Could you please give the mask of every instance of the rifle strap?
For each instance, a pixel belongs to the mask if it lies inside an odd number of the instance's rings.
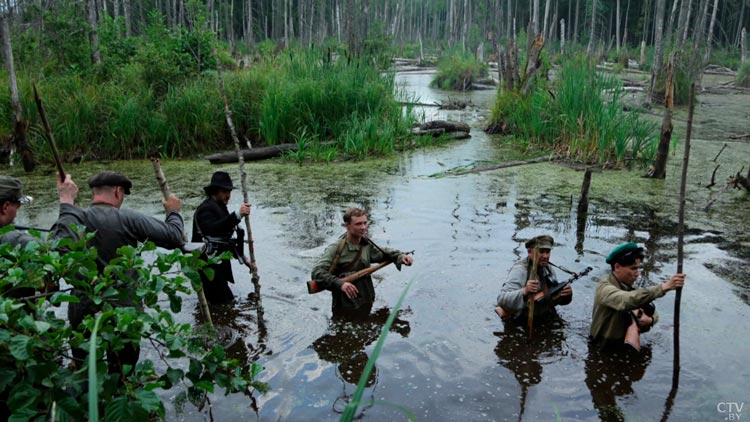
[[[337,264],[341,254],[345,246],[346,242],[346,238],[344,237],[342,238],[341,238],[338,244],[336,252],[332,261],[332,263],[329,269],[329,273],[333,274],[333,272]]]

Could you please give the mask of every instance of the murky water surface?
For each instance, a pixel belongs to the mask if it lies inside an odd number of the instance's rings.
[[[368,406],[359,412],[370,421],[407,420],[394,406],[403,406],[421,421],[590,420],[625,418],[636,421],[660,420],[665,413],[673,421],[722,421],[729,415],[719,403],[744,403],[742,420],[749,417],[747,341],[750,336],[748,297],[750,260],[749,194],[738,191],[724,192],[707,213],[703,209],[727,176],[749,162],[750,144],[730,141],[725,128],[747,128],[747,120],[723,124],[721,116],[747,115],[747,96],[705,95],[696,112],[698,136],[693,141],[688,186],[685,272],[689,275],[682,297],[680,383],[673,407],[666,403],[672,379],[674,293],[656,301],[662,321],[642,339],[646,346],[641,360],[613,363],[588,354],[587,340],[595,282],[608,271],[603,259],[612,248],[626,240],[645,244],[649,259],[644,284],[660,283],[676,270],[676,227],[681,148],[671,156],[666,181],[640,179],[641,171],[594,173],[585,235],[576,236],[576,205],[583,173],[555,165],[537,164],[457,177],[429,177],[444,170],[481,161],[505,161],[519,157],[500,140],[488,137],[479,128],[495,93],[489,90],[462,95],[428,89],[429,74],[404,74],[397,78],[424,103],[460,98],[469,100],[477,107],[461,112],[440,112],[432,107],[423,108],[425,117],[462,119],[473,124],[472,139],[370,162],[299,166],[280,162],[248,163],[254,233],[266,321],[259,328],[257,311],[246,298],[253,288],[248,277],[239,276],[234,289],[241,299],[234,307],[214,310],[219,324],[224,324],[222,341],[237,358],[261,363],[265,368],[260,378],[271,386],[271,393],[257,397],[257,414],[246,395],[213,396],[211,408],[170,411],[169,420],[213,420],[317,421],[336,420],[351,394],[382,326],[406,284],[414,281],[369,381],[365,399],[391,404]],[[316,257],[342,233],[341,211],[351,205],[369,209],[372,239],[382,245],[415,251],[415,265],[400,272],[391,266],[375,274],[377,301],[368,321],[338,324],[330,322],[330,294],[307,295],[305,285]],[[560,308],[560,320],[539,328],[534,340],[505,329],[493,311],[496,294],[511,263],[523,255],[523,240],[547,232],[557,240],[551,261],[570,269],[594,268],[593,276],[575,282],[573,304]],[[162,216],[159,193],[148,161],[76,165],[68,169],[82,188],[80,204],[91,198],[84,180],[104,168],[124,171],[134,179],[134,190],[124,205],[153,215]],[[188,227],[212,172],[221,168],[240,180],[237,165],[210,166],[206,161],[165,161],[162,165],[175,193],[182,198]],[[52,224],[57,213],[52,170],[29,177],[5,168],[23,178],[36,203],[22,208],[17,223],[46,227]],[[718,187],[705,189],[715,164],[711,161],[726,141],[731,143],[719,158]],[[181,318],[190,322],[196,318],[195,300],[191,297]],[[237,208],[241,195],[236,193],[229,208]],[[683,140],[684,124],[675,131]],[[247,274],[234,262],[236,274]]]

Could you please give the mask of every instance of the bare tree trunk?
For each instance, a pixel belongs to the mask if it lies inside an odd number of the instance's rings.
[[[131,0],[122,0],[123,11],[123,15],[125,19],[125,25],[126,37],[130,37],[132,35],[131,10]],[[184,11],[182,11],[183,16],[184,18]],[[183,7],[184,9],[184,4]]]
[[[627,49],[628,35],[628,26],[629,14],[630,0],[628,0],[627,6],[626,7],[626,11],[624,23],[623,35],[622,42],[622,46]]]
[[[697,48],[703,40],[704,35],[706,26],[708,12],[708,8],[709,0],[701,0],[701,4],[698,9],[702,11],[700,15],[697,19],[697,23],[694,29],[693,37],[694,43],[694,47]]]
[[[26,134],[26,124],[23,118],[23,112],[18,89],[15,71],[12,44],[7,15],[3,14],[0,17],[0,29],[2,37],[3,47],[3,55],[7,70],[11,97],[11,103],[14,114],[14,133],[12,143],[21,156],[23,167],[26,172],[34,171],[35,165],[33,154],[28,144]]]
[[[682,0],[679,12],[679,14],[675,41],[682,45],[682,39],[683,33],[686,27],[687,27],[689,11],[692,1],[690,0]]]
[[[655,95],[656,81],[659,75],[662,64],[663,46],[664,39],[663,34],[664,17],[665,7],[665,0],[657,0],[656,7],[656,13],[654,18],[655,22],[654,49],[654,56],[649,89],[649,94],[646,99],[650,103]]]
[[[709,27],[709,31],[707,37],[706,50],[704,58],[704,62],[708,62],[710,57],[711,47],[713,39],[714,26],[716,21],[716,17],[718,6],[718,0],[714,0],[712,16]]]
[[[336,21],[337,39],[338,43],[341,43],[341,32],[342,34],[341,25],[340,1],[337,1],[335,6],[336,10],[335,11]]]
[[[745,13],[745,7],[748,1],[749,0],[743,0],[742,3],[740,12],[738,17],[737,30],[734,42],[733,44],[736,46],[739,44],[742,31],[744,31],[745,27],[743,25],[743,20]]]
[[[246,21],[246,31],[245,33],[246,41],[250,46],[254,45],[254,37],[253,14],[253,9],[252,0],[247,0],[246,3],[247,10]]]
[[[592,10],[591,25],[589,42],[587,48],[587,52],[589,56],[593,53],[595,38],[596,20],[596,12],[597,0],[592,0]]]
[[[462,50],[465,51],[467,50],[467,42],[469,22],[469,0],[464,0],[463,8],[463,12],[462,37]]]
[[[283,36],[284,43],[284,48],[287,48],[289,45],[289,28],[288,11],[289,9],[288,4],[290,0],[283,0],[283,17],[284,37]]]
[[[687,16],[685,20],[685,23],[681,34],[680,43],[680,47],[681,49],[684,45],[686,41],[687,37],[687,33],[689,26],[690,21],[692,12],[692,2],[688,0],[688,7]]]
[[[115,20],[119,17],[120,9],[119,11],[120,7],[119,0],[113,0],[113,4],[112,8],[113,12],[113,16]]]
[[[667,72],[665,84],[665,108],[659,144],[656,157],[652,168],[647,177],[652,178],[664,179],[666,176],[666,164],[669,152],[669,146],[671,142],[673,127],[672,119],[673,109],[673,96],[674,54],[671,54],[667,66]]]
[[[539,0],[533,0],[533,4],[532,19],[531,18],[533,34],[527,34],[529,39],[533,39],[539,32]]]
[[[746,34],[746,30],[743,26],[741,33],[741,63],[743,64],[747,62],[747,53]]]
[[[101,57],[99,47],[99,39],[97,29],[97,19],[96,0],[87,0],[87,14],[89,27],[90,54],[92,63],[97,66],[101,64]]]
[[[506,35],[506,39],[510,39],[512,36],[513,21],[512,6],[512,1],[514,0],[507,0],[507,16]]]
[[[566,34],[565,19],[561,19],[560,24],[561,29],[560,30],[560,46],[561,54],[565,54],[565,44]]]
[[[545,39],[549,39],[550,37],[548,31],[548,24],[550,9],[550,0],[546,0],[545,4],[545,8],[544,19],[542,28],[543,28],[542,32]]]
[[[615,27],[616,33],[616,51],[619,52],[621,47],[621,41],[620,34],[621,36],[620,19],[620,0],[616,0],[616,23]]]
[[[665,37],[671,39],[674,26],[675,20],[677,16],[677,9],[679,4],[679,0],[674,0],[674,1],[670,16],[665,33]]]
[[[580,0],[576,0],[575,17],[573,32],[572,39],[573,44],[576,44],[577,40],[578,31],[578,27],[580,8]]]

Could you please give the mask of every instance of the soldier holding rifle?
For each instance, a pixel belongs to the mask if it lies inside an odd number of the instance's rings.
[[[639,275],[644,254],[643,249],[634,243],[628,242],[617,247],[606,257],[606,263],[611,265],[611,274],[596,286],[590,337],[593,345],[601,351],[616,351],[626,345],[626,332],[633,323],[637,324],[638,331],[643,332],[648,331],[658,320],[658,315],[650,302],[672,290],[684,286],[686,274],[675,274],[666,282],[652,287],[635,289],[633,286]],[[629,342],[630,346],[639,349],[639,345]]]
[[[542,292],[544,293],[541,300],[534,304],[534,317],[538,317],[555,314],[555,305],[566,305],[572,302],[573,288],[568,284],[558,291],[553,293],[555,287],[560,284],[550,262],[551,250],[554,245],[554,239],[546,234],[529,239],[525,244],[528,256],[516,261],[511,268],[498,296],[497,300],[498,312],[503,319],[521,322],[528,320],[530,299]],[[536,269],[536,276],[532,275],[535,251],[537,256]]]
[[[334,317],[353,311],[368,314],[374,302],[375,294],[372,278],[369,274],[355,280],[345,282],[341,280],[346,274],[368,268],[371,263],[392,262],[400,269],[401,264],[409,266],[413,264],[413,258],[405,253],[394,249],[379,247],[365,237],[368,225],[368,219],[366,213],[358,208],[350,208],[345,211],[343,218],[347,234],[337,242],[328,246],[323,254],[316,263],[312,271],[312,277],[321,288],[332,291],[332,308]]]

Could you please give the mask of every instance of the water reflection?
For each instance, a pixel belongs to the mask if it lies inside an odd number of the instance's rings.
[[[529,388],[541,382],[543,367],[540,359],[545,356],[559,356],[563,354],[562,350],[565,343],[567,324],[554,310],[543,318],[535,319],[533,336],[529,337],[528,332],[524,324],[510,320],[504,323],[504,332],[495,332],[500,339],[495,348],[495,352],[501,365],[512,371],[521,388],[519,411],[519,421],[522,420],[526,405],[526,399]]]
[[[617,406],[617,398],[634,394],[633,383],[642,379],[651,360],[652,352],[650,346],[642,346],[640,353],[626,350],[607,353],[600,352],[595,346],[590,345],[589,352],[585,365],[586,378],[585,382],[590,391],[593,403],[601,421],[625,421],[624,411]]]
[[[336,375],[342,382],[342,393],[335,401],[333,405],[334,412],[341,413],[349,402],[351,395],[347,390],[347,384],[357,385],[363,373],[366,364],[369,358],[364,349],[377,340],[381,333],[383,327],[391,313],[389,307],[383,307],[371,313],[371,306],[366,308],[353,311],[335,313],[325,334],[314,341],[310,347],[315,350],[320,358],[326,361],[337,365]],[[409,309],[399,310],[389,330],[399,334],[403,337],[408,337],[411,330],[409,322],[401,317],[411,314]],[[374,402],[374,390],[377,383],[377,368],[374,367],[366,383],[366,387],[373,387],[370,391],[371,399],[362,401],[369,402]],[[360,406],[358,411],[363,412],[371,406]]]

